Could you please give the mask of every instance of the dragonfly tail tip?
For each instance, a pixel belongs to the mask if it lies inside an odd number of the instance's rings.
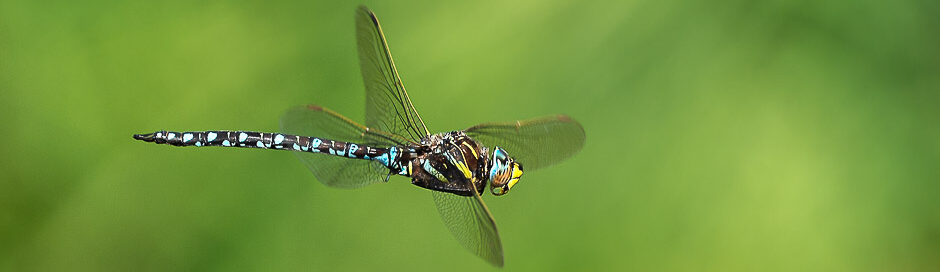
[[[143,141],[148,142],[153,142],[154,140],[154,133],[150,133],[148,134],[135,134],[133,135],[134,139]]]

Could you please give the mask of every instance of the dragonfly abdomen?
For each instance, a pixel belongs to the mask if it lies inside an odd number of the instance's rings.
[[[194,146],[198,147],[207,146],[237,147],[300,151],[304,152],[321,153],[348,158],[374,160],[387,167],[398,169],[401,164],[396,162],[401,155],[397,147],[379,148],[341,141],[337,141],[315,137],[303,136],[275,133],[240,131],[204,131],[190,132],[158,131],[150,134],[135,134],[134,138],[141,141],[178,146]]]

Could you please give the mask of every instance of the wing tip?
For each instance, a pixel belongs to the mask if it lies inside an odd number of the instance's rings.
[[[585,133],[583,125],[569,116],[564,114],[558,114],[557,116],[556,114],[556,119],[561,122],[572,123],[578,126],[579,127],[583,135]]]
[[[493,265],[499,268],[503,268],[504,266],[504,259],[501,253],[494,262],[492,262]]]
[[[370,17],[373,22],[376,22],[377,20],[375,13],[369,8],[367,6],[363,5],[359,5],[357,9],[357,12],[361,13]]]

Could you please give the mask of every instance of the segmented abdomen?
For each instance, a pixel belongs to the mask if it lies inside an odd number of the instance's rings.
[[[321,153],[350,158],[373,160],[377,161],[389,168],[400,170],[402,164],[397,162],[402,155],[399,149],[395,147],[385,148],[379,148],[351,143],[313,137],[273,133],[241,131],[210,131],[188,132],[160,131],[148,134],[135,134],[134,139],[161,144],[167,144],[177,146],[213,146],[259,148],[266,149],[302,151],[306,152]]]

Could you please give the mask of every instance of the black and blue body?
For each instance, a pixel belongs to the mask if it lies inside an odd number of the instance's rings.
[[[159,131],[148,134],[140,134],[134,135],[134,139],[161,144],[167,144],[175,146],[193,146],[197,147],[206,146],[237,147],[286,150],[327,154],[335,156],[356,159],[372,160],[388,168],[390,174],[407,175],[409,170],[402,164],[403,160],[415,155],[415,149],[406,149],[401,152],[399,147],[375,148],[370,146],[321,138],[277,133],[272,133],[245,131],[210,131],[188,132]]]
[[[235,147],[293,151],[320,182],[332,187],[353,188],[389,181],[395,175],[409,177],[412,184],[430,191],[445,224],[463,246],[496,266],[503,266],[502,247],[493,218],[481,197],[488,185],[493,195],[504,195],[520,181],[524,168],[534,170],[557,163],[577,153],[584,144],[585,134],[580,124],[567,116],[559,115],[518,121],[485,123],[462,130],[431,134],[413,105],[395,67],[383,33],[375,14],[361,6],[356,13],[357,40],[361,69],[366,91],[366,118],[364,126],[324,107],[311,105],[292,108],[281,117],[281,132],[227,131],[223,130],[183,132],[165,131],[132,135],[136,140],[185,147]]]
[[[512,172],[512,162],[507,163],[508,157],[503,157],[498,162],[490,163],[485,147],[478,147],[462,132],[457,131],[438,135],[424,142],[437,142],[427,145],[405,146],[375,147],[363,144],[306,136],[277,133],[242,131],[210,131],[188,132],[159,131],[154,133],[133,135],[135,139],[160,144],[201,147],[206,146],[235,147],[269,149],[316,153],[350,159],[371,160],[375,165],[387,168],[386,183],[391,175],[398,175],[412,178],[412,183],[423,188],[465,196],[471,196],[475,193],[462,183],[468,182],[474,185],[478,194],[483,192],[488,180],[497,173]],[[521,166],[517,166],[515,180],[521,176]],[[505,169],[491,169],[489,165],[499,165]]]

